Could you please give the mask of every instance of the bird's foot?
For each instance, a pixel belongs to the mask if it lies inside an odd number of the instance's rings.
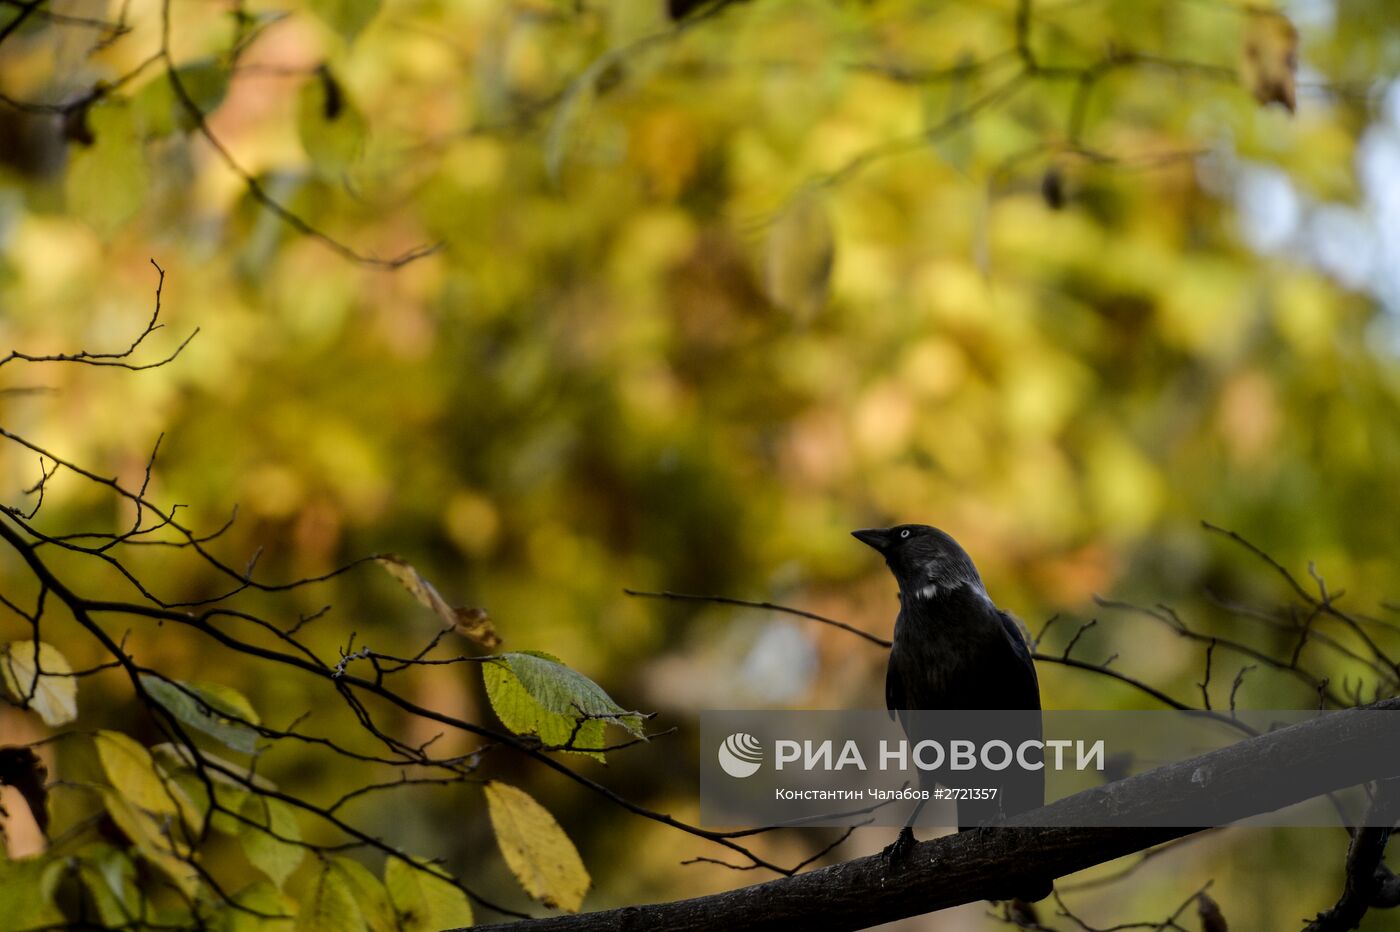
[[[905,826],[900,832],[895,841],[883,850],[882,855],[887,867],[893,867],[902,863],[908,859],[912,850],[915,841],[911,827]]]

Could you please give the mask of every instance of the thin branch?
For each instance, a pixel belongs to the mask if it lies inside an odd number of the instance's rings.
[[[33,355],[14,350],[0,360],[0,368],[13,361],[37,363],[74,363],[102,367],[114,367],[137,371],[158,368],[174,361],[199,332],[197,327],[167,356],[155,362],[138,364],[127,361],[150,335],[165,326],[159,322],[165,273],[164,269],[152,259],[150,263],[158,273],[153,314],[145,327],[126,349],[114,352],[101,352],[81,351],[69,354]]]
[[[722,596],[697,595],[666,591],[656,592],[642,591],[624,588],[622,592],[632,597],[698,602],[753,608],[782,613],[804,618],[844,630],[877,645],[887,648],[892,647],[892,641],[877,636],[861,630],[847,623],[808,611],[765,601],[753,601]]]

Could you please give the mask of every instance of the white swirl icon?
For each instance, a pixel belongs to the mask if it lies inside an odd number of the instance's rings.
[[[729,736],[719,747],[718,758],[721,768],[731,777],[744,778],[752,775],[760,768],[763,756],[761,743],[752,735],[745,733],[736,733]]]

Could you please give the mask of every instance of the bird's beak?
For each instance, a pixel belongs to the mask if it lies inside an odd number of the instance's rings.
[[[864,529],[851,532],[852,536],[883,554],[891,543],[891,532],[887,529]]]

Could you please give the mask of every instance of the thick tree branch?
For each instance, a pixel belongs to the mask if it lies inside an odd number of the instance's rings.
[[[675,931],[723,928],[729,930],[853,930],[992,897],[1024,878],[1065,875],[1198,831],[1188,827],[1126,828],[1017,827],[964,832],[917,844],[905,866],[892,870],[878,854],[723,893],[679,901],[528,921],[513,928],[575,932],[664,928]],[[1202,812],[1202,793],[1209,794],[1209,821],[1223,824],[1278,809],[1336,790],[1400,774],[1400,751],[1390,739],[1393,726],[1374,710],[1400,712],[1400,700],[1388,700],[1360,709],[1337,712],[1065,798],[1028,817],[1036,825],[1092,823],[1109,807],[1127,824],[1159,821],[1181,811]],[[1280,772],[1293,772],[1296,779],[1278,780]],[[479,929],[505,929],[504,924]]]

